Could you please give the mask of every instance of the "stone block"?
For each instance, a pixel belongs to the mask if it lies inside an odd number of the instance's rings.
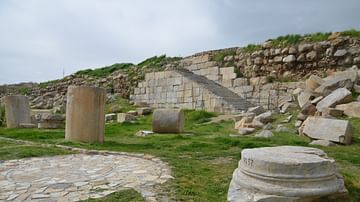
[[[255,113],[253,114],[258,115],[265,112],[265,109],[261,106],[255,106],[257,107],[252,107],[248,108],[247,113]]]
[[[112,121],[117,119],[117,114],[115,113],[110,113],[105,115],[105,120],[108,122]]]
[[[325,81],[321,78],[320,77],[315,75],[311,75],[306,81],[305,83],[306,89],[313,91],[317,88],[321,86]]]
[[[230,80],[222,80],[221,84],[223,85],[221,86],[228,87],[232,87],[233,85],[233,80],[229,79]]]
[[[183,132],[184,128],[184,123],[185,121],[184,114],[183,110],[179,109],[156,109],[153,114],[152,127],[154,132],[159,133],[179,133]]]
[[[343,115],[344,111],[339,109],[331,108],[324,108],[321,114],[324,117],[339,117]]]
[[[138,115],[146,115],[151,113],[152,111],[153,110],[149,107],[143,107],[141,108],[137,108],[136,110]]]
[[[224,75],[225,74],[231,74],[235,72],[235,68],[233,67],[223,67],[225,68],[220,68],[220,74]]]
[[[350,144],[354,131],[354,129],[348,120],[342,120],[332,119],[317,117],[308,117],[303,124],[303,133],[311,138],[316,139],[320,139],[327,140],[344,144]]]
[[[352,103],[338,105],[337,104],[336,109],[341,110],[342,110],[344,114],[350,117],[360,118],[360,102],[350,102]]]
[[[325,96],[328,95],[335,90],[339,88],[346,88],[350,90],[352,89],[353,83],[350,78],[345,77],[341,76],[336,76],[338,77],[334,77],[327,80],[317,88],[316,87],[315,92]]]
[[[269,130],[262,130],[262,131],[256,134],[255,137],[269,138],[273,136],[273,133]]]
[[[120,123],[130,122],[135,120],[136,118],[135,116],[130,114],[124,113],[118,113],[117,116],[117,122]]]
[[[233,86],[236,87],[245,86],[249,85],[249,82],[248,78],[236,78],[235,80],[234,78]]]
[[[30,123],[20,123],[19,126],[21,128],[36,128],[36,124]]]
[[[237,75],[235,74],[237,73],[231,73],[229,74],[223,74],[222,76],[222,80],[228,80],[235,79]]]
[[[321,112],[325,108],[333,107],[338,104],[342,104],[351,102],[352,100],[352,93],[348,90],[345,88],[341,88],[337,89],[330,94],[324,98],[317,104],[316,108]]]

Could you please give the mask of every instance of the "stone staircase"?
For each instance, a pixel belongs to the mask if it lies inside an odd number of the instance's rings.
[[[209,79],[203,76],[197,75],[186,69],[181,68],[181,69],[174,70],[186,78],[198,84],[212,93],[216,96],[222,98],[223,101],[228,104],[232,113],[238,113],[242,111],[246,110],[250,107],[251,107],[255,106],[249,102],[245,99],[240,96],[227,88],[221,85],[216,82]]]

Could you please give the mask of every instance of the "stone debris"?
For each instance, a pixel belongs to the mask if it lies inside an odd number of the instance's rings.
[[[314,140],[309,144],[312,145],[317,145],[330,147],[328,146],[336,146],[336,144],[328,140]]]
[[[351,117],[360,118],[360,102],[352,102],[350,103],[338,105],[336,107],[337,111],[338,110],[344,111],[342,112],[349,117]]]
[[[144,137],[149,136],[154,134],[155,133],[151,131],[141,130],[142,131],[138,131],[135,135],[135,136]]]
[[[250,107],[247,111],[247,113],[255,113],[253,114],[258,115],[265,112],[265,109],[261,106],[258,106],[254,107]]]
[[[35,128],[38,126],[36,124],[30,123],[20,123],[19,126],[21,128]]]
[[[344,113],[344,111],[339,109],[331,108],[324,108],[321,114],[322,116],[326,118],[327,117],[341,117]]]
[[[339,201],[347,201],[348,196],[343,179],[337,171],[335,161],[327,157],[326,153],[319,149],[306,147],[288,146],[280,146],[278,147],[268,147],[242,150],[241,157],[238,168],[234,171],[232,179],[229,187],[227,199],[230,202],[249,202],[272,201],[316,201],[321,199],[325,201],[332,199]]]
[[[120,123],[125,123],[129,122],[137,120],[136,119],[136,117],[134,115],[126,113],[118,113],[117,116],[117,122]]]
[[[255,137],[269,138],[273,136],[273,133],[269,130],[262,130],[262,131],[256,134]]]
[[[115,113],[108,113],[110,114],[105,114],[105,118],[106,122],[110,122],[116,120],[117,118],[117,114]]]
[[[255,130],[255,128],[240,128],[239,130],[239,134],[242,135],[246,135],[254,132]]]
[[[345,88],[340,88],[338,89],[337,89],[324,98],[318,103],[316,107],[318,111],[322,112],[325,108],[333,107],[337,105],[337,104],[341,104],[348,103],[352,101],[352,93],[348,90]]]
[[[139,192],[148,200],[157,196],[156,184],[162,184],[173,178],[170,174],[170,170],[167,165],[157,158],[151,157],[139,157],[123,154],[109,154],[105,155],[97,154],[76,154],[41,158],[30,158],[15,160],[3,161],[0,165],[0,200],[27,201],[27,200],[58,201],[72,201],[85,200],[91,198],[100,198],[125,188],[133,188]]]
[[[348,120],[342,120],[332,119],[317,117],[308,117],[305,121],[302,126],[303,127],[302,132],[304,134],[309,137],[314,139],[318,139],[327,140],[343,144],[350,144],[354,131],[354,129]]]
[[[148,107],[143,107],[141,108],[137,108],[136,110],[138,115],[147,115],[151,113],[152,112],[152,108]]]
[[[291,132],[291,130],[285,126],[280,124],[276,127],[276,130],[274,131],[279,132]]]
[[[266,124],[272,121],[273,120],[272,115],[273,117],[273,113],[271,111],[267,111],[267,112],[262,113],[254,117],[254,119],[258,120],[259,121],[264,124]]]

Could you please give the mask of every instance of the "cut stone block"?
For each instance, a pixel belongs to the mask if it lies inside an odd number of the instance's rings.
[[[265,109],[261,106],[255,106],[257,107],[252,107],[248,108],[247,113],[255,113],[253,114],[258,115],[265,112]]]
[[[315,140],[311,142],[310,145],[314,145],[327,146],[336,146],[336,144],[330,141],[326,140]]]
[[[38,124],[38,128],[41,129],[57,129],[63,127],[63,123],[59,122],[39,122]]]
[[[342,110],[344,114],[350,117],[360,118],[360,102],[350,102],[352,103],[338,105],[337,104],[336,109],[341,110]]]
[[[152,127],[154,132],[157,133],[182,133],[184,130],[184,123],[185,121],[184,114],[183,110],[179,109],[156,109],[153,114]]]
[[[104,140],[105,114],[105,104],[106,90],[102,88],[82,86],[69,86],[67,94],[66,121],[65,138],[66,140],[77,141],[92,143],[102,143]]]
[[[255,128],[240,128],[239,130],[239,134],[242,135],[246,135],[255,131]]]
[[[314,90],[320,86],[321,86],[322,83],[324,83],[324,80],[318,76],[314,75],[311,75],[306,81],[305,83],[306,87],[306,89],[313,91]]]
[[[273,136],[273,133],[269,130],[262,130],[262,131],[256,134],[255,137],[258,137],[269,138]]]
[[[321,114],[324,117],[339,117],[343,115],[344,111],[339,109],[331,108],[324,108]]]
[[[321,112],[326,108],[333,107],[338,104],[342,104],[347,103],[352,101],[352,93],[348,90],[345,88],[341,88],[337,89],[330,94],[324,98],[317,104],[316,108]]]
[[[266,111],[268,112],[265,112],[254,117],[256,118],[253,119],[257,119],[259,121],[264,124],[271,122],[273,120],[272,115],[274,114],[270,111]]]
[[[137,110],[136,108],[138,115],[146,115],[151,113],[152,111],[153,110],[149,107],[145,107],[141,108],[137,108]]]
[[[112,121],[117,119],[117,114],[115,113],[110,113],[105,115],[105,119],[107,122]]]
[[[300,108],[302,108],[306,103],[310,101],[313,96],[313,94],[311,92],[305,91],[301,93],[300,93],[297,99],[298,99],[298,103]]]
[[[21,128],[36,128],[36,124],[30,123],[20,123],[19,126]]]
[[[330,79],[326,81],[319,87],[315,89],[315,92],[320,94],[326,96],[333,92],[335,90],[339,88],[345,88],[350,90],[352,88],[353,84],[353,83],[351,80],[351,79],[345,77],[339,76],[340,77],[335,77]]]
[[[343,120],[331,119],[319,117],[308,117],[302,125],[303,129],[302,133],[313,139],[320,139],[327,140],[344,144],[351,144],[351,140],[354,132],[354,129],[348,120]]]
[[[328,197],[335,198],[340,201],[348,195],[342,178],[337,172],[335,161],[327,157],[326,153],[319,149],[306,147],[288,146],[280,146],[278,147],[268,147],[242,150],[238,168],[234,171],[232,180],[229,187],[227,199],[230,202],[270,202],[281,201],[285,202],[302,201],[311,201]]]
[[[20,127],[20,123],[31,123],[30,112],[29,101],[27,97],[25,96],[19,95],[16,95],[12,96],[5,96],[4,99],[6,123],[8,128],[16,128]]]
[[[120,123],[130,122],[135,120],[137,118],[134,115],[126,113],[118,113],[117,116],[117,122]]]

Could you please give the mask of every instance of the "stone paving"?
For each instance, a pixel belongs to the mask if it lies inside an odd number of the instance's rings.
[[[172,178],[169,167],[159,159],[151,156],[120,153],[119,154],[102,152],[95,154],[87,153],[49,157],[20,159],[4,161],[0,162],[0,201],[76,201],[91,198],[99,198],[120,190],[127,188],[132,188],[139,192],[145,197],[147,201],[156,201],[156,194],[155,185],[163,183]]]

